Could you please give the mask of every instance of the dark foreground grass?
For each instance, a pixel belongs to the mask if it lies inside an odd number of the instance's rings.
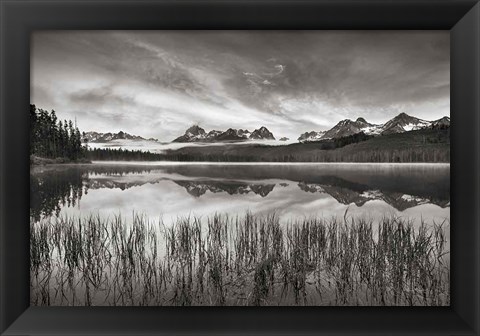
[[[171,227],[150,223],[147,218],[135,215],[132,223],[127,223],[120,216],[105,220],[97,216],[82,218],[53,218],[31,223],[31,304],[36,305],[113,305],[128,306],[157,305],[403,305],[442,306],[450,304],[449,275],[449,253],[445,238],[446,224],[414,227],[412,223],[399,218],[385,218],[378,223],[357,218],[330,219],[314,218],[283,225],[276,214],[260,217],[248,213],[241,217],[232,218],[216,214],[202,221],[197,218],[183,218]]]

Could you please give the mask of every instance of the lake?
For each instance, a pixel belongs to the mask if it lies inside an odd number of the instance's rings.
[[[30,254],[31,266],[30,300],[32,305],[96,305],[133,306],[156,305],[405,305],[444,306],[450,303],[449,281],[450,263],[449,251],[450,185],[449,165],[430,164],[251,164],[102,162],[83,165],[65,165],[34,167],[31,172]]]
[[[125,217],[127,222],[134,212],[143,214],[155,221],[161,219],[167,225],[180,217],[195,216],[202,218],[217,213],[227,213],[232,216],[242,215],[248,211],[259,215],[276,212],[283,223],[311,217],[329,217],[358,216],[374,219],[395,215],[418,222],[423,219],[426,223],[441,222],[450,218],[450,169],[448,164],[270,164],[245,164],[159,163],[111,162],[82,165],[63,165],[36,167],[31,171],[31,216],[36,220],[48,216],[99,214],[103,216],[121,215]]]

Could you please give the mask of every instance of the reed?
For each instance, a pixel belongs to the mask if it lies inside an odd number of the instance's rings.
[[[120,216],[105,218],[95,215],[84,217],[50,217],[39,221],[31,220],[30,228],[31,288],[31,304],[36,305],[110,305],[114,306],[173,305],[397,305],[443,306],[450,304],[449,278],[449,252],[446,237],[449,222],[416,225],[402,218],[388,217],[375,221],[345,216],[341,218],[307,218],[281,225],[280,217],[274,213],[262,216],[247,213],[242,216],[233,217],[223,214],[214,214],[206,218],[188,217],[180,218],[170,226],[149,221],[147,217],[135,213],[129,222]]]

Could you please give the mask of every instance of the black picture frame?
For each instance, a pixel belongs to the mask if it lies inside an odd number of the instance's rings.
[[[146,1],[4,0],[0,0],[1,45],[0,168],[0,249],[0,334],[5,335],[28,335],[173,334],[177,335],[254,334],[303,335],[312,334],[479,335],[480,279],[479,163],[480,149],[480,5],[477,0],[392,0],[388,1],[366,0],[315,1],[311,0],[231,1]],[[107,307],[29,307],[29,142],[28,111],[30,100],[29,89],[30,33],[42,29],[123,29],[427,29],[445,29],[451,31],[451,231],[451,307],[305,307],[277,308],[255,307],[248,308],[232,307],[152,307],[148,308],[132,307],[111,308]]]

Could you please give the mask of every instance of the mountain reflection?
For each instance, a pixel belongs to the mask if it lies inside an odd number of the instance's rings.
[[[177,184],[185,188],[189,194],[195,197],[203,196],[208,191],[215,193],[225,192],[231,195],[240,195],[252,193],[265,197],[275,188],[275,184],[251,184],[244,182],[238,182],[234,181],[230,182],[220,181],[173,181]]]
[[[207,198],[213,194],[238,195],[242,196],[255,195],[274,201],[280,199],[295,198],[301,190],[315,198],[321,195],[328,195],[341,204],[354,204],[360,207],[370,201],[381,201],[400,211],[423,204],[434,204],[444,208],[450,206],[449,187],[449,169],[431,170],[379,170],[371,172],[367,170],[337,171],[324,168],[320,169],[313,167],[235,167],[234,171],[229,167],[165,167],[87,165],[83,166],[44,167],[33,169],[30,175],[30,192],[31,198],[30,215],[37,220],[42,217],[59,213],[63,207],[75,207],[90,190],[117,189],[124,191],[149,184],[156,185],[157,192],[166,192],[167,185],[176,185],[184,189],[187,194],[197,198]]]
[[[397,192],[392,192],[376,190],[370,190],[366,188],[362,191],[357,191],[347,188],[329,185],[311,184],[301,182],[297,184],[302,191],[313,193],[324,193],[329,195],[334,198],[340,203],[348,205],[353,203],[359,207],[363,206],[366,202],[374,200],[381,200],[400,211],[423,204],[435,204],[443,208],[449,206],[450,202],[449,200],[440,200],[433,197],[429,198],[416,196]]]

